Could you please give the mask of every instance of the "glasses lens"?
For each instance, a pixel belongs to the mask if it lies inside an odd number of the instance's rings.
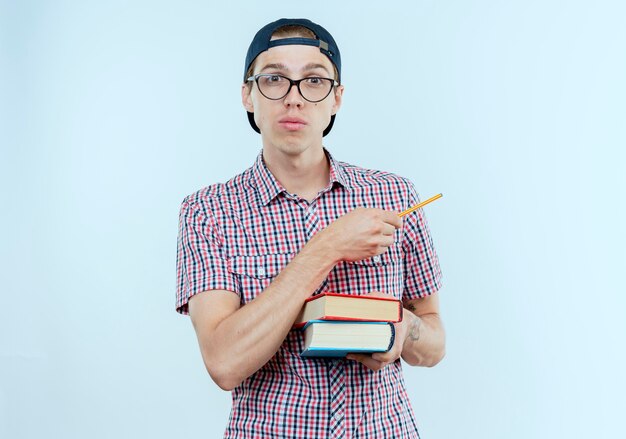
[[[311,78],[306,78],[300,82],[300,90],[302,95],[305,99],[313,102],[317,102],[323,100],[329,93],[333,85],[333,81],[329,79],[316,77],[309,77]]]
[[[257,83],[261,93],[269,99],[280,99],[286,95],[288,91],[290,83],[286,78],[279,75],[259,75],[257,81]]]
[[[269,74],[257,75],[257,83],[260,91],[266,98],[274,100],[281,99],[286,96],[289,91],[290,85],[290,80],[280,75]],[[299,90],[304,99],[313,102],[318,102],[327,97],[331,90],[333,85],[333,80],[325,78],[313,77],[303,79],[299,83]]]

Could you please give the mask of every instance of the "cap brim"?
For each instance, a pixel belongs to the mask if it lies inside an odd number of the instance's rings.
[[[251,126],[254,130],[255,131],[260,134],[261,132],[254,120],[254,113],[250,112],[247,112],[248,120]]]

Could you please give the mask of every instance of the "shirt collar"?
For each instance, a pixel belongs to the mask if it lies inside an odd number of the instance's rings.
[[[272,199],[285,190],[283,186],[278,182],[266,166],[263,159],[263,155],[261,150],[252,168],[252,176],[256,183],[256,187],[263,205],[267,205]]]
[[[333,157],[329,151],[324,148],[324,151],[327,156],[329,160],[330,166],[330,180],[331,188],[334,181],[338,183],[343,187],[349,191],[352,191],[349,183],[343,163],[336,161]]]
[[[279,183],[264,163],[262,151],[261,150],[252,168],[252,176],[256,183],[256,187],[263,205],[267,205],[277,196],[281,193],[286,191],[284,187]],[[329,178],[329,186],[323,190],[323,192],[331,190],[335,182],[350,191],[347,178],[346,173],[341,162],[337,162],[328,151],[324,147],[324,151],[329,160],[330,167]]]

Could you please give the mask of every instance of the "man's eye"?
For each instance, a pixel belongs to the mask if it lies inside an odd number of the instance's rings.
[[[285,79],[278,75],[271,75],[266,77],[267,82],[273,83],[280,82],[284,80]]]
[[[312,88],[322,88],[326,86],[326,81],[324,78],[316,77],[308,77],[310,78],[306,78],[304,82],[307,87]]]

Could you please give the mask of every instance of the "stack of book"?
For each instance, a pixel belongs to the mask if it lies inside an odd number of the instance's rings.
[[[395,335],[394,323],[401,321],[402,317],[402,302],[396,299],[384,297],[358,296],[330,293],[324,293],[307,300],[294,324],[295,328],[301,328],[304,333],[304,349],[300,356],[307,357],[344,357],[349,353],[363,353],[386,352],[393,346]]]

